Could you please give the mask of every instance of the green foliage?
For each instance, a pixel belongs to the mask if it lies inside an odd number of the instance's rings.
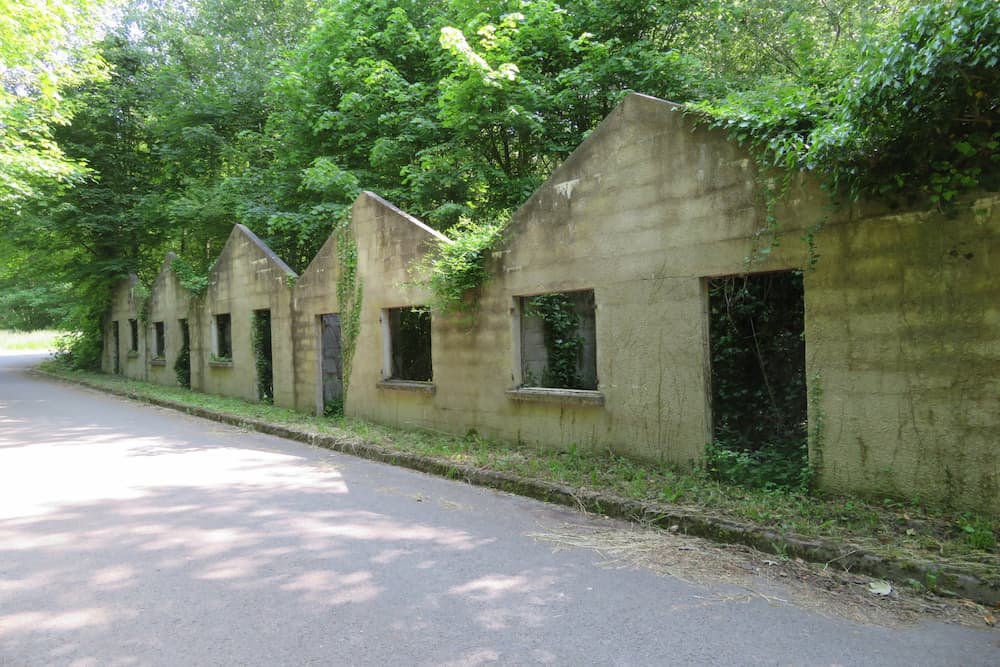
[[[35,286],[27,287],[11,286],[0,290],[0,329],[20,331],[29,331],[58,328],[67,317],[71,309],[69,301],[71,286],[64,283],[48,284],[42,283]]]
[[[995,550],[997,546],[997,531],[993,522],[985,517],[966,512],[958,516],[958,525],[966,542],[972,548],[987,552]]]
[[[814,60],[793,76],[768,78],[720,100],[700,102],[692,107],[752,147],[765,165],[816,171],[833,193],[844,192],[855,198],[865,195],[925,201],[939,206],[972,189],[997,186],[1000,174],[1000,6],[992,0],[945,0],[933,3],[916,3],[880,29],[869,23],[856,41],[847,41],[825,61]]]
[[[475,308],[475,302],[468,299],[471,293],[487,284],[490,278],[486,265],[487,257],[502,239],[506,221],[494,221],[478,223],[465,219],[447,231],[449,240],[436,240],[433,249],[415,269],[418,275],[425,276],[427,284],[434,296],[432,307],[444,314],[466,311]]]
[[[336,236],[338,264],[337,301],[340,312],[341,334],[342,372],[343,390],[341,400],[346,402],[352,372],[353,360],[360,328],[360,321],[362,302],[362,282],[357,273],[357,244],[349,230],[349,218],[344,216],[335,231]]]
[[[199,271],[192,266],[190,262],[181,257],[176,257],[171,263],[170,267],[178,279],[181,286],[189,291],[195,296],[202,296],[207,289],[209,282],[209,278],[207,274]]]
[[[575,302],[571,295],[564,293],[553,293],[532,297],[528,302],[528,315],[540,318],[543,322],[544,340],[547,353],[547,364],[543,372],[541,386],[557,388],[576,389],[583,388],[578,371],[578,366],[584,343],[583,339],[579,334],[582,319],[576,308]]]
[[[4,0],[0,4],[0,131],[0,212],[7,214],[16,213],[33,199],[54,195],[63,185],[77,182],[87,174],[86,165],[67,156],[52,136],[53,127],[68,123],[75,108],[65,95],[66,89],[85,81],[99,79],[107,75],[104,64],[91,48],[101,3],[87,0],[48,0],[44,2],[19,2]]]

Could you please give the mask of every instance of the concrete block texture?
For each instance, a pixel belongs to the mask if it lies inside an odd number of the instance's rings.
[[[515,213],[502,242],[486,263],[492,279],[479,290],[474,318],[430,312],[432,376],[428,382],[402,382],[392,378],[393,328],[387,325],[387,312],[432,304],[416,267],[446,237],[371,192],[362,193],[354,203],[349,227],[335,231],[302,275],[297,276],[244,226],[235,227],[211,273],[210,287],[202,298],[187,295],[169,269],[169,257],[153,285],[137,351],[130,352],[130,320],[141,316],[135,277],[117,284],[106,324],[104,370],[158,382],[175,383],[171,366],[177,352],[176,323],[185,318],[191,330],[192,383],[197,390],[257,400],[250,322],[254,310],[271,311],[275,403],[317,413],[341,397],[347,414],[382,423],[461,434],[474,430],[482,435],[542,447],[599,450],[687,466],[700,460],[713,433],[706,281],[712,278],[770,271],[803,270],[810,446],[820,486],[833,491],[901,495],[1000,514],[1000,397],[1000,282],[995,278],[1000,250],[1000,194],[985,194],[950,211],[891,211],[875,201],[835,206],[808,176],[797,176],[774,210],[777,223],[768,228],[760,175],[749,155],[719,132],[699,125],[677,104],[630,94]],[[520,319],[525,297],[558,292],[593,294],[593,313],[586,332],[595,349],[587,374],[597,386],[582,393],[520,389],[544,362],[538,331],[526,333]],[[356,340],[340,340],[328,328],[351,320],[337,297],[349,247],[359,298]],[[215,359],[218,314],[231,316],[232,359]],[[167,327],[166,364],[158,365],[152,355],[157,321]],[[354,342],[351,364],[339,357]]]

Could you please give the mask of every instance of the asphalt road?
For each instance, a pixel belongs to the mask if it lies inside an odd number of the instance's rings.
[[[743,594],[726,583],[689,584],[642,567],[613,566],[591,549],[558,549],[540,536],[552,531],[587,530],[610,523],[544,504],[240,430],[27,375],[22,370],[38,357],[0,356],[0,664],[8,665],[658,665],[1000,665],[999,633],[937,623],[895,627],[862,624]]]

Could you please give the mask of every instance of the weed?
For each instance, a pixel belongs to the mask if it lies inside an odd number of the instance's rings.
[[[970,547],[983,551],[993,551],[997,545],[996,533],[992,522],[985,518],[971,513],[966,512],[958,516],[958,524],[965,537],[965,541]]]

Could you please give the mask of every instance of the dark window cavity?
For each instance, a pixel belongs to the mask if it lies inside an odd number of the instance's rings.
[[[231,319],[230,314],[215,314],[215,341],[216,345],[215,354],[217,358],[225,360],[232,360]]]
[[[431,319],[429,310],[425,308],[405,307],[386,310],[391,351],[391,379],[426,382],[432,381],[431,340]]]
[[[164,322],[155,322],[154,325],[155,353],[155,358],[160,359],[165,358],[165,327]]]

